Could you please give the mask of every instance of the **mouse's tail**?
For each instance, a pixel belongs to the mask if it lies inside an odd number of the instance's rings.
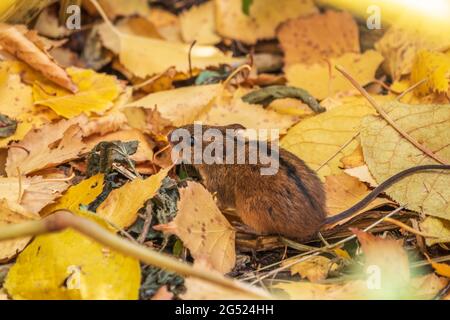
[[[397,182],[410,175],[417,172],[431,170],[450,170],[450,165],[423,165],[410,168],[400,172],[386,180],[377,187],[368,195],[362,200],[356,204],[352,207],[337,215],[327,218],[323,226],[333,224],[351,216],[357,212],[363,209],[367,206],[376,198],[388,188]]]

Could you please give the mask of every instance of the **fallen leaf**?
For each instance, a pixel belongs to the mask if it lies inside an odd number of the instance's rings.
[[[341,172],[340,167],[340,158],[352,154],[358,143],[356,139],[345,148],[341,149],[360,129],[360,124],[363,117],[370,114],[375,114],[375,110],[371,107],[361,98],[351,98],[341,105],[331,110],[311,118],[305,119],[288,131],[288,133],[281,141],[281,146],[301,158],[310,167],[314,170],[329,162],[317,173],[322,177],[332,174],[337,174]],[[337,156],[328,161],[337,152],[339,152]]]
[[[26,37],[26,31],[10,25],[0,24],[0,45],[7,51],[43,74],[46,78],[72,92],[77,92],[77,86],[72,81],[69,76],[54,60],[48,53],[42,50],[34,43]]]
[[[157,7],[153,7],[150,12],[146,17],[157,29],[159,33],[165,40],[169,41],[178,42],[182,41],[181,36],[180,24],[178,16],[166,10]]]
[[[363,165],[358,167],[347,169],[344,170],[345,173],[360,180],[362,182],[367,183],[372,187],[376,187],[379,185],[378,184],[373,177],[368,168],[367,165]]]
[[[438,275],[443,276],[447,278],[450,278],[450,265],[444,263],[440,263],[434,262],[427,254],[426,256],[427,260],[428,260],[435,271]]]
[[[216,34],[215,27],[215,16],[214,12],[215,8],[213,0],[205,3],[195,6],[184,12],[180,15],[180,20],[181,32],[183,39],[186,43],[192,43],[195,41],[201,45],[214,45],[221,42],[221,38]]]
[[[365,165],[365,163],[362,149],[361,145],[358,145],[353,152],[353,153],[340,159],[341,162],[344,168],[354,168],[359,167]]]
[[[87,149],[92,149],[101,142],[108,142],[119,141],[123,142],[138,141],[139,143],[138,147],[137,152],[130,157],[133,160],[138,163],[140,163],[153,160],[153,150],[146,137],[141,131],[134,129],[129,130],[122,130],[107,134],[102,136],[100,135],[93,135],[84,141],[88,145]]]
[[[303,279],[307,279],[311,282],[318,282],[326,279],[330,271],[335,271],[337,268],[337,264],[332,261],[328,258],[321,256],[316,256],[304,261],[296,264],[290,267],[291,275],[299,274]],[[290,264],[292,261],[286,260]],[[283,267],[286,263],[282,264]]]
[[[175,67],[177,71],[184,72],[188,72],[193,68],[205,68],[209,66],[216,66],[220,64],[229,64],[238,63],[242,60],[227,56],[218,49],[212,46],[194,46],[191,51],[191,46],[187,44],[143,37],[127,34],[122,32],[117,29],[112,30],[109,28],[100,29],[100,35],[106,48],[119,55],[120,63],[134,75],[144,79],[148,76],[150,76],[164,72],[171,67]],[[189,52],[191,57],[191,65],[189,62]]]
[[[49,107],[59,115],[69,119],[83,114],[90,115],[93,113],[102,114],[113,106],[115,101],[120,95],[122,88],[117,79],[113,76],[106,75],[97,73],[92,70],[88,70],[73,68],[69,68],[67,71],[77,85],[79,89],[77,93],[73,94],[54,86],[50,83],[36,82],[33,88],[33,93],[35,104]]]
[[[104,174],[98,174],[82,181],[80,183],[69,188],[65,194],[55,203],[48,206],[41,211],[41,216],[45,217],[54,212],[60,210],[68,210],[79,214],[81,206],[86,206],[93,202],[101,193],[103,189],[104,179]]]
[[[433,236],[437,238],[426,237],[425,241],[428,246],[440,243],[450,243],[450,221],[433,217],[425,217],[424,221],[420,222],[420,228],[425,234]]]
[[[331,58],[328,63],[322,63],[308,64],[298,63],[288,66],[285,71],[289,85],[295,86],[306,90],[319,100],[332,96],[337,93],[343,91],[349,91],[354,89],[350,82],[341,74],[335,68],[336,65],[340,65],[348,71],[360,85],[364,86],[375,79],[375,73],[382,62],[383,58],[379,53],[373,50],[369,50],[362,54],[352,53],[347,53],[337,58]]]
[[[180,190],[180,200],[178,203],[178,213],[174,221],[165,226],[160,226],[156,229],[175,234],[182,240],[184,245],[189,249],[194,259],[205,259],[216,270],[222,273],[228,273],[235,265],[236,258],[235,247],[235,231],[227,220],[222,214],[218,208],[212,196],[201,184],[193,182],[188,182],[187,187]]]
[[[150,14],[150,8],[147,0],[116,0],[112,2],[108,0],[97,0],[109,18],[113,20],[119,16],[125,16],[140,15],[145,16]]]
[[[391,126],[383,119],[377,116],[368,116],[362,121],[361,136],[361,143],[363,148],[365,160],[374,178],[379,184],[399,172],[415,166],[429,164],[436,164],[436,161],[430,158],[404,138]],[[444,159],[450,159],[450,147],[447,134],[450,123],[450,105],[408,105],[394,102],[384,105],[384,109],[388,112],[392,120],[396,122],[398,126],[407,132],[417,141],[424,145]],[[450,176],[445,172],[430,171],[417,173],[402,180],[385,191],[394,200],[412,210],[425,213],[432,216],[450,219],[450,207],[446,199],[450,199]]]
[[[30,131],[20,143],[12,145],[15,147],[9,149],[6,167],[6,171],[9,177],[17,176],[21,174],[24,175],[69,161],[77,157],[81,152],[85,150],[86,146],[82,141],[82,132],[78,124],[83,123],[87,121],[85,117],[81,116],[70,120],[63,120],[54,124],[48,124],[41,128]]]
[[[129,227],[135,222],[138,216],[138,212],[144,205],[147,200],[149,200],[155,196],[161,186],[162,181],[165,179],[170,169],[161,170],[158,174],[144,180],[139,178],[126,184],[120,188],[113,190],[102,204],[97,208],[97,215],[103,218],[111,223],[115,226],[122,229]]]
[[[63,179],[46,179],[42,177],[36,176],[31,178],[22,177],[18,178],[8,178],[0,177],[0,198],[5,199],[10,203],[15,203],[22,206],[27,212],[38,214],[43,207],[52,203],[61,196],[64,191],[69,187],[69,183]]]
[[[438,52],[433,52],[424,50],[417,53],[416,57],[413,63],[411,74],[411,83],[417,83],[425,79],[428,80],[414,90],[420,96],[422,96],[434,92],[440,93],[449,91],[450,65],[450,54],[446,54]]]
[[[326,205],[327,205],[328,216],[331,217],[340,213],[350,208],[362,200],[371,192],[366,185],[361,182],[356,178],[350,176],[344,173],[337,175],[327,176],[325,182],[326,199],[327,199]],[[381,206],[392,203],[392,202],[384,198],[376,198],[365,208],[357,212],[352,216],[340,221],[332,226],[328,227],[331,228],[337,225],[341,225],[352,219],[356,216],[360,214]]]
[[[210,109],[210,104],[216,96],[220,95],[224,87],[220,84],[216,84],[212,85],[185,87],[167,91],[163,91],[151,94],[137,101],[128,104],[124,106],[124,109],[132,107],[141,107],[155,111],[159,113],[161,117],[171,122],[173,126],[178,127],[192,123],[206,110]]]
[[[22,207],[19,205],[12,203],[5,199],[0,199],[0,225],[5,225],[16,224],[40,219],[40,216],[37,214],[32,214],[28,212]],[[8,261],[16,256],[20,252],[24,249],[31,239],[31,237],[24,237],[16,239],[5,241],[0,241],[0,262],[4,262]]]
[[[16,299],[36,300],[45,299],[65,300],[69,299],[76,300],[82,299],[89,300],[134,300],[138,298],[141,274],[139,261],[115,252],[107,248],[93,240],[73,230],[67,230],[59,233],[39,236],[19,255],[16,262],[9,272],[4,285],[10,296]],[[84,213],[83,217],[97,221],[92,214]]]
[[[251,4],[249,15],[246,15],[242,10],[242,0],[215,0],[216,10],[216,25],[218,33],[223,37],[237,40],[249,44],[254,44],[259,40],[270,39],[275,37],[276,29],[280,23],[290,19],[309,15],[318,11],[313,1],[307,0],[280,0],[276,2],[269,0],[261,0],[255,1]]]
[[[290,20],[281,25],[277,32],[277,35],[285,55],[285,62],[286,66],[297,63],[311,64],[316,63],[323,63],[326,59],[339,57],[347,52],[360,53],[359,34],[358,27],[352,16],[347,12],[326,11],[324,14],[317,13],[306,17],[301,17]]]
[[[385,239],[357,229],[351,229],[358,239],[365,257],[365,272],[370,273],[376,271],[380,278],[380,288],[383,292],[384,297],[388,298],[392,295],[392,298],[399,297],[406,294],[410,294],[407,289],[410,282],[410,274],[408,256],[402,245],[402,240]]]
[[[278,129],[282,135],[293,125],[298,122],[298,117],[296,116],[280,114],[272,110],[266,109],[261,105],[245,103],[238,94],[231,97],[224,97],[215,99],[210,109],[197,118],[198,121],[207,125],[216,126],[224,126],[238,123],[248,129]]]
[[[411,73],[413,62],[417,52],[423,50],[440,51],[440,49],[448,47],[450,43],[447,33],[438,33],[428,34],[421,32],[419,25],[413,27],[408,23],[408,28],[402,27],[394,27],[389,28],[382,38],[375,44],[375,48],[384,56],[386,69],[395,80],[399,80],[401,76]]]

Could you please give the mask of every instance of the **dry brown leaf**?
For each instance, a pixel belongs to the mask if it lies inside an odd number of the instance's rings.
[[[447,48],[450,44],[449,38],[447,33],[438,33],[428,34],[428,35],[421,30],[419,25],[413,26],[408,22],[408,27],[391,27],[375,45],[375,47],[385,58],[385,69],[390,73],[394,80],[399,80],[402,75],[406,75],[411,72],[414,59],[418,51],[426,49],[440,51],[440,49]]]
[[[352,232],[358,237],[365,257],[365,271],[369,273],[369,271],[377,270],[380,277],[380,281],[381,289],[385,292],[387,299],[389,294],[398,295],[409,293],[405,289],[409,286],[410,280],[410,273],[408,256],[402,245],[402,240],[385,239],[357,229],[352,229]]]
[[[360,53],[359,35],[358,26],[350,13],[344,12],[327,11],[325,14],[316,14],[306,17],[302,17],[288,21],[279,28],[277,33],[280,43],[285,55],[285,64],[303,63],[308,64],[319,63],[323,63],[326,59],[338,57],[349,52]]]
[[[326,203],[329,217],[336,215],[348,209],[366,197],[371,192],[366,185],[361,182],[356,178],[350,176],[344,173],[338,175],[326,176],[325,187],[327,199]],[[392,203],[390,200],[383,198],[377,198],[370,203],[367,207],[357,212],[352,216],[340,221],[328,228],[330,229],[337,225],[342,225],[356,216],[360,214],[381,206]]]
[[[8,200],[7,202],[19,204],[28,212],[38,214],[43,207],[54,202],[57,198],[61,197],[62,193],[69,187],[69,183],[63,179],[46,179],[42,177],[36,176],[31,178],[22,177],[18,178],[6,178],[0,177],[0,198]]]
[[[127,118],[122,112],[118,111],[114,111],[112,112],[108,112],[105,116],[91,118],[89,122],[86,125],[80,126],[83,131],[83,136],[88,137],[92,135],[97,134],[103,136],[109,133],[117,131],[123,127],[127,122]]]
[[[437,164],[437,162],[426,155],[408,141],[383,119],[377,116],[368,116],[362,121],[361,134],[361,143],[363,147],[365,161],[377,182],[381,183],[397,173],[412,167],[429,164]],[[450,123],[450,105],[410,105],[392,102],[383,106],[391,118],[403,130],[407,132],[417,141],[444,159],[450,159],[449,129]],[[385,191],[392,199],[412,210],[448,220],[450,219],[450,205],[448,201],[450,197],[450,175],[445,171],[428,171],[414,174],[398,182],[390,188]]]
[[[16,224],[40,219],[40,216],[37,214],[32,214],[27,212],[19,205],[11,203],[4,199],[0,199],[0,225]],[[13,240],[3,241],[0,242],[0,262],[7,261],[13,258],[17,254],[22,251],[31,239],[31,237],[26,237]]]
[[[316,256],[304,261],[296,264],[290,267],[291,275],[299,274],[303,279],[307,279],[311,282],[318,282],[326,279],[330,271],[335,271],[338,267],[336,263],[327,258],[323,256]],[[291,262],[292,261],[286,260],[290,265]],[[282,266],[283,266],[287,263],[283,263]]]
[[[222,273],[228,273],[234,267],[236,259],[235,246],[235,231],[227,220],[222,214],[218,208],[212,196],[201,184],[193,182],[189,182],[186,188],[180,190],[180,200],[178,204],[178,214],[174,221],[167,225],[161,226],[155,229],[176,234],[190,251],[195,260],[199,258],[204,259],[211,264],[214,269]]]
[[[183,40],[187,43],[191,43],[195,42],[201,45],[214,45],[222,41],[221,39],[217,34],[215,30],[215,16],[214,11],[215,9],[213,1],[209,1],[198,6],[195,6],[188,10],[183,12],[180,16],[180,23]]]
[[[343,91],[353,91],[355,90],[351,83],[338,71],[335,68],[336,64],[344,67],[355,79],[359,84],[363,86],[369,83],[375,79],[375,73],[382,62],[384,58],[377,51],[369,50],[362,54],[354,53],[347,53],[337,58],[331,58],[328,62],[311,64],[298,63],[288,66],[285,71],[289,84],[306,90],[317,99],[321,100]]]
[[[99,143],[105,141],[110,141],[108,142],[117,141],[126,142],[135,141],[139,142],[138,148],[136,153],[131,156],[131,159],[139,163],[153,160],[153,150],[151,146],[148,141],[147,137],[140,131],[135,129],[131,129],[129,130],[122,130],[104,135],[93,135],[86,139],[85,140],[86,145],[88,150],[92,149]]]
[[[216,10],[216,25],[218,33],[224,37],[241,41],[250,44],[254,44],[259,40],[275,38],[275,31],[279,24],[289,19],[308,15],[317,12],[317,8],[314,5],[313,1],[307,0],[280,0],[276,1],[270,0],[263,0],[253,1],[248,17],[242,10],[242,0],[215,0]]]
[[[6,171],[9,177],[24,175],[69,161],[78,157],[80,153],[86,150],[86,144],[82,142],[82,131],[79,125],[87,122],[87,119],[84,115],[70,120],[62,120],[57,123],[52,124],[48,124],[38,129],[33,130],[28,133],[20,143],[15,144],[10,148],[6,165]]]
[[[368,168],[367,165],[363,165],[358,167],[347,169],[343,171],[350,176],[354,177],[358,179],[362,182],[367,183],[372,187],[376,187],[379,185],[378,184],[373,177]]]
[[[47,78],[53,82],[72,92],[76,92],[77,88],[68,75],[65,70],[60,67],[49,54],[41,49],[34,43],[28,39],[21,29],[8,25],[2,24],[0,27],[0,44],[6,51],[15,56],[30,66],[43,74]]]

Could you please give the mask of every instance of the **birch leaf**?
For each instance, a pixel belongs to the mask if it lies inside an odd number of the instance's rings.
[[[245,14],[242,9],[242,0],[215,0],[216,10],[216,25],[218,33],[224,37],[237,40],[249,44],[254,44],[259,40],[274,38],[276,29],[280,23],[290,19],[308,15],[317,12],[314,2],[309,0],[280,0],[275,2],[271,0],[261,0],[255,1],[251,4],[249,15]]]
[[[358,26],[352,16],[347,12],[342,12],[328,11],[323,14],[315,14],[305,17],[290,20],[281,25],[277,32],[277,35],[285,55],[285,62],[287,66],[296,63],[303,63],[307,64],[320,63],[329,58],[338,57],[348,52],[359,53],[360,51]]]
[[[187,43],[192,43],[195,41],[201,45],[214,45],[222,41],[221,39],[217,34],[215,30],[215,13],[214,15],[215,6],[213,1],[209,1],[205,3],[191,8],[180,15],[180,23],[183,40]]]
[[[347,53],[337,58],[330,58],[329,64],[325,63],[306,64],[300,63],[293,64],[287,67],[285,71],[289,84],[306,90],[319,100],[332,96],[339,92],[354,90],[354,88],[346,78],[335,69],[335,65],[341,65],[352,75],[359,84],[363,86],[374,80],[376,71],[384,59],[379,53],[373,50],[369,50],[362,54],[352,53]]]
[[[38,214],[33,214],[29,213],[25,210],[19,205],[10,202],[5,199],[0,199],[0,225],[5,225],[22,223],[34,220],[38,220],[40,218]],[[0,262],[7,261],[11,259],[17,255],[28,244],[32,237],[25,237],[12,240],[4,241],[0,241]]]
[[[14,145],[17,147],[9,149],[6,167],[6,171],[9,177],[17,176],[19,172],[24,175],[69,161],[77,157],[80,153],[86,149],[86,145],[82,141],[82,131],[79,125],[87,121],[85,117],[80,117],[70,120],[63,120],[54,124],[49,124],[41,128],[30,131],[20,143]]]
[[[433,52],[424,50],[417,53],[416,57],[413,63],[411,75],[411,83],[417,83],[426,78],[427,81],[415,89],[416,93],[421,96],[434,92],[440,93],[449,91],[450,67],[450,54],[446,54],[438,52]]]
[[[160,226],[156,229],[176,234],[182,240],[184,245],[189,249],[194,259],[205,259],[216,270],[222,273],[228,273],[234,267],[236,259],[235,246],[235,231],[227,220],[222,214],[218,208],[212,196],[201,184],[193,182],[189,182],[187,188],[180,189],[180,200],[178,204],[178,214],[174,221],[168,225],[164,226]]]
[[[131,226],[137,219],[139,209],[143,208],[146,201],[149,200],[155,196],[161,186],[161,184],[167,175],[170,169],[162,170],[157,174],[150,177],[145,180],[141,179],[137,179],[124,185],[120,188],[112,191],[105,201],[101,204],[97,210],[97,214],[114,225],[122,229]]]
[[[77,86],[72,81],[64,69],[61,68],[49,54],[41,49],[26,36],[27,30],[23,30],[13,26],[2,24],[0,26],[0,44],[4,49],[44,75],[49,80],[72,92],[77,92]]]
[[[79,88],[78,92],[73,94],[54,86],[50,83],[43,83],[39,82],[34,84],[33,93],[35,104],[49,107],[58,114],[66,118],[72,118],[82,114],[90,115],[93,113],[102,114],[113,106],[115,101],[120,95],[122,88],[117,79],[113,76],[99,74],[91,70],[86,70],[74,68],[69,68],[68,72]]]
[[[426,217],[420,224],[421,231],[429,235],[437,237],[435,238],[427,237],[425,240],[427,245],[430,246],[440,243],[450,243],[450,221],[433,217]]]
[[[127,257],[113,251],[71,229],[58,233],[39,236],[19,255],[15,264],[10,270],[5,281],[5,288],[14,299],[40,300],[44,299],[66,300],[70,299],[75,300],[133,300],[137,299],[141,278],[139,261],[133,258]],[[84,213],[83,217],[98,221],[90,214]]]
[[[341,148],[360,130],[360,123],[364,116],[371,114],[375,114],[375,110],[371,107],[361,98],[355,99],[347,99],[343,104],[328,111],[311,118],[305,119],[288,131],[288,133],[281,141],[281,146],[305,161],[308,166],[315,170],[321,166],[337,152],[340,153],[327,163],[318,173],[322,177],[332,174],[336,174],[340,173],[340,158],[352,154],[358,144],[357,140],[353,141],[344,149]]]
[[[370,171],[379,184],[399,172],[415,166],[429,164],[438,164],[435,160],[430,158],[404,138],[383,119],[377,116],[369,116],[363,120],[361,131],[361,142],[365,159]],[[450,159],[449,129],[450,123],[450,105],[409,105],[398,103],[385,104],[384,108],[399,127],[409,133],[413,138],[444,159]],[[447,172],[430,171],[417,173],[402,180],[386,190],[387,194],[397,202],[412,210],[425,213],[425,214],[450,220],[450,206],[448,200],[450,196],[450,176]]]

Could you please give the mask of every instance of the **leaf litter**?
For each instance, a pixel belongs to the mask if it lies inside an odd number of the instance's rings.
[[[0,242],[0,299],[207,299],[248,298],[258,294],[295,299],[429,299],[448,296],[450,226],[448,174],[437,171],[416,174],[396,184],[353,217],[337,223],[307,243],[248,232],[232,209],[219,209],[214,196],[202,186],[199,174],[184,166],[174,168],[170,163],[166,135],[174,128],[200,121],[212,125],[239,124],[252,129],[280,129],[281,146],[305,161],[321,178],[326,188],[328,215],[332,216],[352,206],[390,176],[417,165],[438,163],[424,149],[449,162],[450,90],[449,38],[438,34],[427,36],[396,23],[373,36],[359,21],[355,12],[324,8],[308,0],[264,0],[156,1],[88,1],[82,1],[90,24],[77,33],[58,28],[58,3],[36,12],[39,21],[33,28],[26,11],[0,13],[0,199],[0,227],[45,219],[57,211],[68,210],[79,217],[95,222],[108,232],[173,257],[214,278],[226,275],[234,279],[234,289],[146,264],[121,252],[116,252],[74,230]],[[336,67],[345,69],[417,144],[413,144],[367,101]],[[383,274],[382,291],[368,289],[367,271],[376,266]],[[244,293],[238,290],[246,283],[253,286]]]

